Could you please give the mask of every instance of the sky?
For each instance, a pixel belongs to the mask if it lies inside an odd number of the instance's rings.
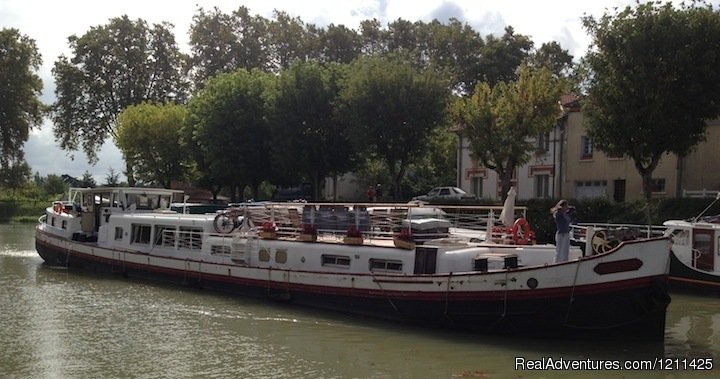
[[[93,26],[104,25],[112,18],[127,15],[132,19],[140,18],[151,24],[165,21],[174,25],[175,38],[181,50],[189,53],[188,32],[199,3],[205,10],[217,7],[224,12],[229,13],[241,6],[246,6],[252,15],[259,14],[271,20],[274,8],[298,17],[304,22],[322,26],[342,24],[357,31],[361,20],[377,18],[383,26],[397,19],[430,21],[434,19],[445,22],[452,17],[470,25],[483,36],[489,34],[502,35],[506,26],[512,26],[517,33],[529,35],[538,47],[544,42],[557,41],[577,59],[587,52],[590,39],[582,26],[581,19],[584,15],[599,17],[608,10],[634,4],[634,0],[350,0],[202,0],[125,0],[121,1],[75,0],[54,1],[48,0],[0,0],[0,28],[15,28],[35,41],[43,59],[43,63],[38,73],[44,84],[41,100],[48,105],[55,101],[55,86],[51,71],[59,55],[70,55],[67,40],[70,35],[82,36]],[[93,166],[88,163],[83,152],[64,152],[58,148],[52,132],[52,123],[47,119],[42,126],[31,131],[31,135],[24,147],[26,159],[33,171],[43,176],[50,174],[68,174],[79,178],[88,170],[99,184],[104,182],[111,168],[121,173],[125,167],[120,153],[110,140],[99,151],[99,162]],[[712,0],[716,8],[719,0]]]

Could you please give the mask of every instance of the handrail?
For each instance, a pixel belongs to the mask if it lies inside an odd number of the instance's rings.
[[[412,224],[413,239],[432,239],[447,236],[449,228],[459,228],[471,231],[496,233],[497,227],[502,225],[499,216],[503,206],[432,205],[417,203],[404,204],[390,203],[278,203],[270,202],[258,204],[245,204],[241,207],[231,208],[218,215],[226,219],[243,219],[242,224],[248,219],[252,230],[259,231],[264,224],[272,223],[278,236],[295,237],[301,234],[303,225],[311,224],[318,234],[340,237],[345,236],[349,228],[353,226],[362,233],[364,238],[373,239],[390,239],[403,228],[407,228]],[[525,217],[527,207],[514,207],[515,218]],[[502,226],[503,231],[508,229]]]

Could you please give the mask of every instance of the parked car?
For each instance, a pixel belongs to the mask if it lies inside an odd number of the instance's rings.
[[[413,200],[417,200],[426,201],[433,199],[456,200],[464,200],[477,199],[474,195],[468,193],[458,187],[448,186],[442,187],[436,187],[431,190],[425,195],[418,196],[413,198]]]
[[[313,188],[311,184],[307,183],[302,184],[293,186],[280,186],[276,188],[272,195],[271,200],[274,201],[283,201],[314,200],[315,198]]]

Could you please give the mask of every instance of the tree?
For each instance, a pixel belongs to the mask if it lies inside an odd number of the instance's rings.
[[[426,152],[427,141],[434,130],[445,125],[446,115],[446,102],[449,95],[448,84],[442,80],[431,69],[419,73],[407,64],[381,59],[365,59],[356,61],[351,67],[348,77],[341,90],[339,103],[336,110],[351,134],[351,138],[367,157],[374,155],[383,160],[391,177],[395,199],[401,195],[400,186],[408,166]]]
[[[241,6],[235,11],[228,15],[215,8],[211,11],[206,11],[201,7],[194,16],[190,31],[190,44],[193,54],[191,61],[194,70],[193,75],[196,88],[202,88],[202,83],[210,77],[219,73],[228,73],[241,68],[248,70],[257,69],[265,71],[269,69],[268,25],[269,21],[261,16],[251,16],[247,7]]]
[[[593,38],[591,49],[585,59],[589,74],[586,78],[587,98],[584,104],[586,127],[595,147],[607,153],[629,155],[642,178],[645,198],[649,201],[652,191],[652,174],[664,153],[674,153],[681,157],[689,153],[696,144],[705,139],[706,121],[720,115],[720,69],[720,13],[701,3],[682,4],[678,10],[670,3],[663,4],[649,2],[609,13],[596,20],[592,17],[585,17],[582,22]]]
[[[268,37],[270,52],[270,60],[273,72],[278,72],[289,68],[291,64],[297,61],[305,61],[308,52],[308,34],[303,21],[298,17],[292,17],[286,12],[275,10],[274,13],[275,20],[271,21],[268,28]]]
[[[70,59],[62,55],[55,63],[53,73],[57,86],[55,91],[57,99],[52,108],[52,117],[54,124],[54,134],[62,149],[74,151],[81,147],[92,164],[97,161],[96,153],[109,137],[116,138],[117,116],[128,106],[148,101],[162,102],[171,101],[181,101],[185,99],[187,86],[181,72],[183,57],[178,49],[168,23],[157,24],[150,28],[141,18],[135,21],[124,16],[111,19],[107,25],[93,27],[81,37],[73,35],[68,39],[73,55]],[[129,185],[134,185],[132,171],[127,170]]]
[[[386,32],[382,30],[380,22],[376,19],[361,20],[360,27],[360,33],[361,53],[367,56],[378,56],[387,52],[387,43]]]
[[[445,128],[438,128],[433,132],[428,141],[427,153],[420,156],[418,161],[409,166],[407,176],[409,184],[407,190],[407,195],[415,195],[427,193],[428,190],[440,184],[444,185],[449,184],[451,185],[456,182],[457,172],[457,136],[449,131]]]
[[[120,114],[117,129],[117,143],[129,165],[131,165],[137,178],[146,183],[158,184],[165,188],[169,188],[172,181],[182,178],[185,172],[187,153],[181,145],[180,131],[187,119],[187,111],[184,106],[173,104],[159,104],[143,103],[138,105],[129,106]]]
[[[351,167],[354,151],[346,131],[334,118],[334,104],[339,92],[339,73],[337,65],[326,68],[316,63],[296,63],[288,70],[281,72],[276,96],[274,100],[274,113],[272,125],[273,150],[277,169],[285,173],[303,173],[313,183],[315,194],[319,194],[321,182],[326,177],[332,174],[342,174]]]
[[[113,168],[110,168],[108,173],[106,176],[105,182],[104,186],[111,187],[118,187],[120,184],[120,174],[116,172]]]
[[[477,72],[480,62],[480,52],[484,45],[484,39],[470,26],[462,23],[455,18],[451,18],[447,25],[443,24],[436,20],[421,26],[421,38],[426,46],[430,64],[449,71],[451,79],[451,88],[463,94],[471,92],[477,81]]]
[[[338,25],[330,24],[326,30],[320,30],[319,39],[319,44],[322,50],[321,57],[321,61],[348,64],[359,56],[361,47],[360,36],[354,30],[346,28],[344,25]]]
[[[471,98],[460,98],[453,104],[451,115],[455,123],[461,127],[468,138],[471,156],[479,161],[484,166],[497,172],[502,184],[503,201],[510,188],[512,175],[515,169],[529,161],[531,152],[534,148],[530,138],[549,131],[553,128],[560,111],[558,102],[565,89],[564,81],[553,76],[547,68],[533,70],[524,64],[520,67],[518,80],[509,83],[499,82],[492,88],[486,83],[478,83]]]
[[[271,157],[270,138],[268,128],[268,93],[274,88],[274,75],[255,70],[251,72],[242,69],[228,74],[220,74],[207,81],[203,90],[193,97],[188,105],[189,121],[183,134],[187,140],[188,147],[197,163],[197,169],[205,183],[231,185],[234,200],[236,189],[250,185],[253,191],[253,195],[257,197],[260,182],[271,175]]]
[[[553,41],[549,43],[543,43],[540,48],[535,51],[529,58],[529,64],[533,67],[537,68],[542,67],[547,67],[555,76],[560,77],[569,78],[572,76],[573,62],[573,56],[566,50],[562,49],[559,43]]]
[[[527,36],[520,34],[516,34],[513,28],[509,26],[505,28],[505,33],[502,37],[498,38],[491,34],[487,36],[484,46],[480,50],[481,57],[477,73],[477,79],[481,81],[485,81],[489,83],[491,87],[497,83],[502,81],[507,82],[517,79],[517,68],[529,57],[533,44],[532,40]]]
[[[80,181],[80,187],[91,188],[95,188],[97,185],[95,180],[90,172],[86,170],[83,175],[82,179]]]
[[[15,29],[1,29],[0,34],[0,105],[0,166],[7,167],[12,164],[18,164],[18,159],[22,161],[23,157],[22,147],[28,138],[30,129],[41,124],[44,107],[38,98],[42,89],[42,81],[35,72],[39,69],[42,61],[34,40],[21,34]]]
[[[11,189],[14,196],[16,190],[21,188],[29,182],[32,175],[32,172],[30,167],[24,159],[16,160],[12,159],[0,169],[0,185]]]
[[[68,184],[59,176],[54,174],[49,174],[42,184],[43,191],[48,195],[58,195],[62,194],[66,192],[68,188]]]

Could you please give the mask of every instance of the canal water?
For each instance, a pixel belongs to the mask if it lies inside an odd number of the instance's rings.
[[[601,378],[718,378],[720,371],[720,296],[712,298],[673,294],[669,309],[664,343],[650,345],[627,342],[565,341],[480,336],[437,330],[430,330],[257,300],[248,299],[132,279],[47,267],[35,252],[33,225],[0,225],[0,378],[558,378],[596,377]],[[600,361],[638,364],[643,360],[659,360],[668,370],[560,370],[563,364],[584,364],[590,369]],[[546,369],[531,371],[516,364],[523,361],[538,361]]]

